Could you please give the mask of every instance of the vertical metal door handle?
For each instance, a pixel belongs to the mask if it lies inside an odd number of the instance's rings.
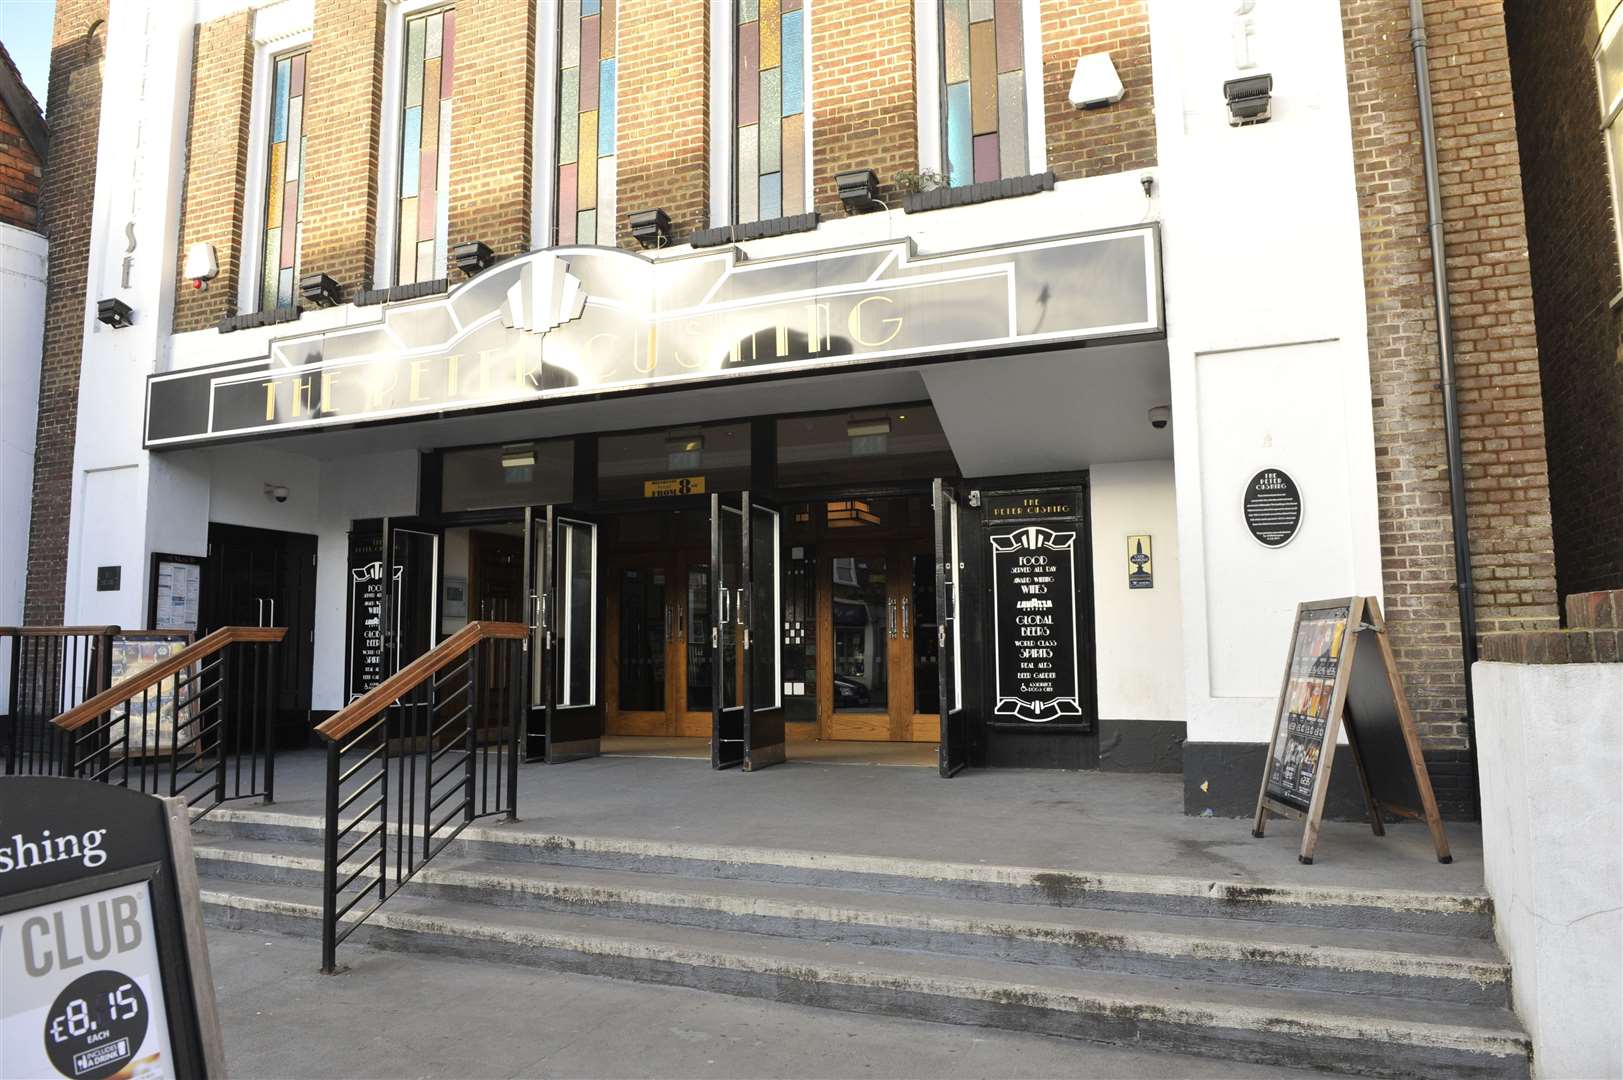
[[[729,619],[730,595],[730,590],[724,587],[720,589],[720,602],[717,622],[723,625],[727,623]]]
[[[273,597],[268,600],[270,607],[270,613],[268,625],[270,627],[276,627],[275,612],[275,599]]]
[[[664,640],[668,645],[673,639],[673,606],[668,604],[664,606]]]
[[[684,604],[677,604],[677,640],[682,641],[686,641],[686,630],[687,628]]]
[[[905,597],[902,599],[901,618],[902,637],[906,639],[910,637],[909,598]]]
[[[893,597],[887,600],[887,626],[889,637],[893,639],[897,636],[896,619],[896,602]]]
[[[741,586],[736,589],[737,594],[734,613],[736,623],[741,626],[745,625],[744,608],[744,588]]]
[[[256,626],[264,627],[264,597],[256,598],[257,603]]]

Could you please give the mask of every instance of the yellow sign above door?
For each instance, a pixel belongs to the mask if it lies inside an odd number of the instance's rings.
[[[644,497],[652,497],[691,495],[705,494],[705,476],[692,476],[644,481]]]

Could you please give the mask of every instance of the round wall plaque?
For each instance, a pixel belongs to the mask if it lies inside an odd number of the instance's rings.
[[[1301,526],[1303,510],[1299,489],[1293,479],[1281,469],[1268,468],[1256,473],[1248,483],[1243,500],[1243,512],[1247,528],[1257,542],[1268,548],[1281,548],[1295,537]]]

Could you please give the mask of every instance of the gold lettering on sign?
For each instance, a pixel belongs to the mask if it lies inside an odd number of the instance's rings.
[[[274,380],[263,382],[266,397],[265,404],[265,422],[274,422],[275,418],[276,392],[276,384]]]
[[[324,371],[321,376],[321,383],[319,405],[319,411],[324,414],[334,411],[331,392],[332,386],[339,378],[343,372],[337,371]]]
[[[421,393],[421,376],[424,369],[432,363],[432,359],[418,359],[410,362],[409,381],[409,401],[414,402],[426,400],[425,396]]]
[[[446,364],[447,398],[454,398],[458,395],[459,365],[461,358],[459,354],[451,354],[446,357]]]
[[[815,355],[831,347],[832,332],[831,327],[831,309],[828,303],[813,302],[806,305],[807,321],[808,351],[809,355]]]
[[[311,411],[311,399],[314,386],[313,379],[306,376],[306,378],[294,380],[293,389],[292,416],[296,418]]]
[[[900,334],[904,319],[897,317],[881,319],[881,325],[890,327],[889,335],[877,340],[870,340],[862,334],[862,310],[865,304],[880,302],[894,307],[894,301],[885,295],[874,295],[857,302],[852,308],[847,321],[850,334],[853,340],[866,348],[877,348],[888,344]]]

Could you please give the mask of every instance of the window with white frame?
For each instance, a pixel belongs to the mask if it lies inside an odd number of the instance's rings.
[[[1046,167],[1046,143],[1043,120],[1039,8],[1037,0],[917,0],[920,170],[939,173],[948,186],[963,186],[1036,173]]]
[[[393,182],[384,188],[392,193],[386,214],[391,244],[385,247],[396,285],[408,285],[445,277],[447,268],[448,206],[456,21],[454,7],[419,6],[416,10],[402,9],[398,25],[392,27],[398,95],[394,116],[397,152],[392,159]]]
[[[615,246],[616,218],[616,152],[618,0],[564,0],[559,4],[555,198],[555,243]]]
[[[269,94],[265,159],[263,211],[261,220],[257,299],[260,312],[295,305],[299,263],[304,185],[302,168],[305,155],[305,99],[307,47],[271,57],[266,74],[266,90]]]
[[[1608,154],[1613,205],[1613,218],[1621,256],[1623,256],[1623,125],[1618,118],[1623,111],[1623,4],[1616,4],[1603,26],[1595,54],[1596,71],[1599,90],[1602,126]]]

